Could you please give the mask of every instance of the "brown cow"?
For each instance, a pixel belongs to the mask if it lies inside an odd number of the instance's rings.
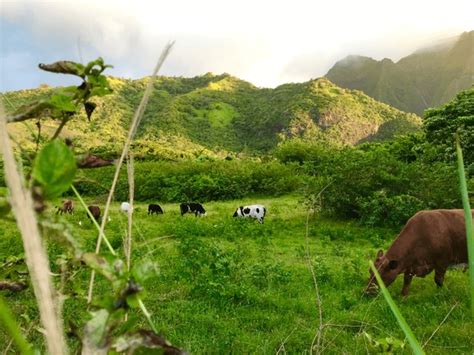
[[[73,214],[74,210],[74,205],[72,200],[64,200],[63,203],[61,207],[57,207],[57,211],[56,214],[61,214],[66,213]]]
[[[442,286],[448,266],[467,262],[467,246],[464,211],[459,209],[443,209],[441,210],[421,211],[415,214],[406,224],[401,232],[392,244],[385,255],[380,249],[374,264],[386,286],[390,286],[399,274],[404,273],[404,284],[401,292],[404,296],[408,295],[410,286],[413,276],[423,277],[435,270],[435,281],[438,287]],[[376,289],[377,282],[371,270],[366,292],[371,293]],[[474,209],[472,213],[474,218]]]
[[[88,206],[88,208],[94,219],[98,222],[100,222],[100,219],[101,211],[99,207],[100,206],[93,205]],[[89,217],[89,214],[86,215]]]

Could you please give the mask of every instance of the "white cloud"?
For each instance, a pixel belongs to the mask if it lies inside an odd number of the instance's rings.
[[[451,36],[471,28],[474,7],[471,0],[453,0],[448,3],[422,0],[377,1],[373,0],[338,1],[295,0],[291,1],[214,1],[210,0],[194,1],[175,0],[171,2],[92,0],[56,1],[2,1],[0,17],[12,24],[28,30],[44,52],[75,54],[75,60],[79,59],[79,48],[84,61],[100,55],[116,66],[112,73],[123,76],[127,73],[138,76],[148,75],[161,50],[169,40],[176,40],[175,49],[163,68],[163,74],[181,76],[200,75],[206,72],[228,72],[262,86],[272,86],[288,81],[301,81],[323,75],[335,61],[349,54],[356,54],[397,59],[408,54],[422,44],[440,37]],[[30,56],[40,58],[45,57],[44,53],[31,52]]]

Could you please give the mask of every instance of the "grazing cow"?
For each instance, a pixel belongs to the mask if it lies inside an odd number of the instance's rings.
[[[57,207],[57,211],[56,214],[61,214],[66,213],[73,214],[74,210],[74,205],[72,200],[64,200],[63,203],[61,207]]]
[[[199,203],[181,203],[180,206],[181,216],[182,216],[186,213],[194,213],[197,218],[198,214],[199,216],[207,214],[203,206]]]
[[[262,224],[263,224],[265,215],[266,215],[266,209],[263,205],[255,204],[257,205],[242,206],[238,207],[235,212],[234,211],[233,217],[248,217],[256,219]]]
[[[88,209],[96,221],[98,222],[100,221],[101,211],[99,207],[99,206],[94,205],[90,205],[89,207],[88,205]],[[87,214],[88,218],[90,218],[89,215],[90,214]]]
[[[130,203],[126,202],[122,202],[120,207],[120,211],[123,212],[129,213],[130,212],[132,207],[131,207]]]
[[[404,282],[401,294],[405,296],[409,294],[409,287],[413,276],[423,277],[435,270],[434,279],[438,287],[442,287],[446,270],[448,266],[467,262],[467,245],[464,214],[463,210],[457,209],[444,209],[440,210],[422,211],[415,214],[406,224],[401,232],[384,255],[380,249],[374,264],[386,286],[390,286],[399,274],[404,273]],[[366,293],[373,293],[378,283],[371,271]],[[474,209],[471,214],[474,218]]]
[[[164,213],[162,208],[157,204],[149,204],[148,209],[148,215],[155,213],[156,214],[162,214]]]

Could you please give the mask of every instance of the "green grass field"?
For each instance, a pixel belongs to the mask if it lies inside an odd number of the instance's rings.
[[[132,261],[150,258],[160,264],[159,276],[147,281],[145,302],[159,331],[174,344],[192,353],[309,353],[319,326],[319,316],[314,285],[306,254],[306,211],[296,196],[206,203],[207,217],[196,218],[192,215],[180,216],[178,204],[164,204],[165,215],[147,216],[145,203],[136,204],[134,219]],[[311,217],[308,236],[311,258],[320,291],[323,324],[320,349],[328,353],[364,353],[379,350],[364,333],[377,341],[386,342],[386,338],[403,340],[404,336],[383,297],[367,298],[363,294],[368,276],[368,260],[373,259],[379,248],[386,249],[397,234],[396,230],[365,228],[356,223],[334,221]],[[469,316],[468,275],[457,269],[447,272],[444,288],[438,290],[431,275],[424,279],[415,278],[408,298],[400,297],[402,276],[389,288],[401,311],[422,345],[437,331],[425,347],[426,353],[443,354],[471,354],[474,349],[474,325]],[[64,303],[66,330],[73,324],[82,325],[88,316],[85,298],[90,273],[89,269],[76,266],[70,271],[65,290],[70,296]],[[37,345],[43,346],[39,321],[32,288],[18,293],[2,291],[28,339]],[[59,217],[68,223],[85,250],[94,251],[97,231],[76,202],[76,214]],[[0,219],[0,261],[22,252],[21,239],[10,214],[10,220]],[[118,211],[119,203],[115,203],[105,232],[114,247],[122,256],[127,217]],[[235,208],[248,203],[263,203],[269,212],[263,225],[253,220],[231,218]],[[47,239],[53,272],[58,274],[58,267],[54,262],[64,249],[57,241]],[[132,310],[128,326],[147,327],[145,320],[138,311]],[[106,297],[109,291],[109,283],[98,277],[95,295]],[[10,340],[0,328],[0,349],[5,349]],[[78,349],[80,341],[70,338],[71,349]],[[407,343],[403,350],[394,350],[411,353]],[[449,317],[438,327],[450,310]],[[54,215],[51,207],[47,214]]]

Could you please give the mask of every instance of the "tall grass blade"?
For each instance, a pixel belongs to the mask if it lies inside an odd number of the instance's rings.
[[[145,111],[149,98],[150,97],[157,74],[171,50],[175,42],[170,42],[164,49],[156,65],[148,83],[141,101],[135,113],[130,126],[127,138],[124,144],[122,152],[117,164],[112,183],[104,210],[104,213],[99,234],[96,245],[96,255],[100,252],[101,243],[104,235],[105,226],[107,221],[109,210],[115,190],[121,167],[125,157],[128,153],[131,143]],[[90,303],[92,299],[93,288],[95,275],[95,271],[92,271],[88,293],[88,303]]]
[[[130,209],[128,212],[128,230],[126,238],[125,249],[125,253],[127,266],[127,270],[130,271],[131,262],[132,240],[132,232],[133,220],[132,218],[134,209],[133,204],[134,206],[134,173],[133,154],[129,154],[127,162],[127,168],[129,188],[129,199]]]
[[[424,354],[423,350],[408,324],[399,310],[396,304],[393,300],[390,294],[384,284],[379,274],[372,261],[369,262],[370,267],[373,271],[383,295],[385,299],[392,311],[395,316],[400,327],[404,332],[413,351],[415,355]]]
[[[34,354],[31,346],[22,335],[21,330],[19,326],[15,320],[8,306],[0,295],[0,323],[3,323],[4,328],[9,336],[12,338],[18,349],[21,354]]]
[[[30,191],[22,185],[23,178],[17,166],[7,130],[7,120],[3,106],[0,102],[0,150],[4,157],[5,179],[6,183],[11,195],[10,203],[19,229],[21,233],[25,254],[26,263],[30,274],[33,287],[39,310],[41,322],[46,331],[45,340],[49,354],[63,354],[68,352],[64,337],[62,319],[56,314],[55,293],[50,274],[51,274],[48,257],[45,249],[43,245],[33,205],[32,195]]]
[[[82,206],[85,210],[87,214],[99,232],[100,234],[100,227],[96,220],[88,208],[85,202],[82,197],[74,186],[75,185],[71,185],[71,188],[80,202]],[[103,238],[105,243],[112,255],[116,255],[116,253],[106,236],[104,234]]]
[[[470,286],[471,308],[471,317],[474,321],[474,235],[472,215],[468,195],[467,186],[464,167],[463,156],[458,136],[456,136],[456,143],[457,157],[459,178],[460,190],[462,198],[466,224],[466,234],[468,253],[469,272]]]

